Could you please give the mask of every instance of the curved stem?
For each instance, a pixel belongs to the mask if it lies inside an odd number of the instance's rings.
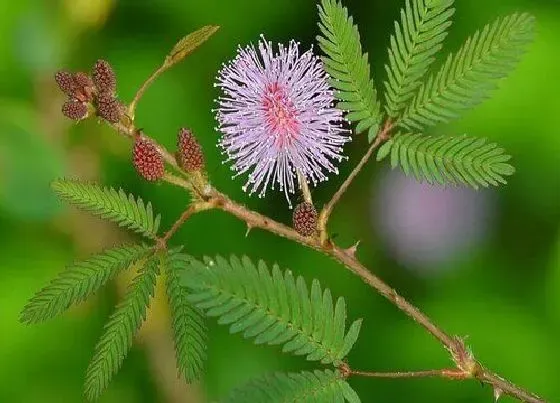
[[[141,86],[136,93],[134,99],[130,104],[128,110],[128,114],[134,121],[136,107],[141,98],[150,85],[164,72],[167,70],[168,66],[164,64],[155,70]]]
[[[357,165],[335,193],[330,200],[324,207],[320,214],[318,222],[318,227],[320,234],[322,244],[325,245],[328,243],[328,236],[327,225],[331,214],[335,206],[340,200],[351,184],[361,171],[370,159],[376,149],[389,138],[389,134],[393,127],[393,123],[389,120],[387,120],[382,130],[378,134],[375,140],[371,145],[366,153]]]

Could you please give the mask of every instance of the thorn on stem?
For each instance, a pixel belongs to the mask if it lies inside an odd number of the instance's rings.
[[[249,237],[248,236],[250,232],[253,228],[253,226],[251,224],[247,223],[247,229],[245,235],[245,237]]]
[[[502,389],[498,387],[494,387],[494,401],[497,402],[499,402],[498,401],[502,395],[503,394],[503,390]]]
[[[354,245],[349,248],[345,249],[345,253],[353,257],[355,257],[358,248],[361,242],[359,239]]]

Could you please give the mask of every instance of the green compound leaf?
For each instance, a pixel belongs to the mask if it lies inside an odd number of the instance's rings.
[[[399,125],[408,129],[421,129],[443,122],[448,122],[460,116],[460,112],[471,108],[486,99],[491,91],[497,87],[499,80],[505,77],[513,70],[527,46],[533,40],[535,24],[535,18],[529,14],[523,13],[500,18],[491,24],[487,25],[468,39],[456,54],[451,54],[438,72],[429,78],[426,83],[422,85],[400,120]]]
[[[147,246],[136,245],[113,248],[93,256],[86,260],[76,262],[70,265],[46,286],[34,295],[25,306],[20,316],[20,322],[29,324],[39,323],[55,317],[73,305],[82,302],[89,296],[95,293],[111,279],[137,261],[147,256],[151,249]]]
[[[450,19],[454,12],[452,5],[454,0],[406,0],[405,8],[401,10],[401,23],[395,22],[395,33],[391,36],[389,52],[389,65],[385,65],[389,80],[385,84],[388,115],[392,118],[396,118],[414,96],[416,91],[421,84],[423,78],[432,62],[435,60],[434,56],[442,47],[442,43],[447,35],[447,30],[451,23]]]
[[[382,117],[374,82],[370,74],[370,66],[368,60],[368,55],[363,53],[358,30],[347,10],[338,0],[322,0],[319,12],[321,21],[319,25],[322,36],[317,37],[320,48],[327,56],[322,58],[326,70],[331,77],[330,84],[336,90],[335,97],[341,101],[336,107],[348,112],[346,118],[351,122],[357,123],[356,132],[361,133],[367,131],[370,143],[376,137]]]
[[[397,134],[379,150],[378,157],[391,157],[391,164],[392,168],[400,166],[406,175],[414,175],[419,182],[425,180],[430,183],[450,184],[465,184],[477,189],[481,186],[485,187],[507,183],[504,177],[512,175],[516,170],[508,162],[511,158],[504,149],[493,143],[488,143],[486,139],[481,139],[464,136],[454,137],[440,136],[434,137],[421,134]]]
[[[339,365],[350,350],[357,338],[361,321],[357,321],[351,326],[352,330],[345,334],[346,318],[346,306],[343,298],[339,298],[335,305],[329,289],[323,290],[317,280],[313,281],[310,291],[302,277],[295,278],[290,271],[281,272],[277,265],[273,266],[271,273],[264,262],[260,261],[257,268],[248,257],[239,258],[231,257],[230,261],[218,256],[215,260],[205,259],[204,263],[190,257],[189,267],[184,273],[182,283],[190,289],[189,300],[195,305],[204,311],[207,316],[218,317],[218,324],[229,325],[231,334],[243,332],[243,337],[254,339],[255,344],[283,345],[283,352],[306,356],[308,360],[330,364]]]
[[[62,179],[52,182],[52,189],[58,194],[60,198],[96,216],[113,221],[120,226],[134,231],[152,239],[156,238],[160,222],[160,216],[153,213],[151,203],[144,204],[142,198],[136,198],[131,194],[127,195],[122,189],[116,190],[112,188],[102,187],[96,184],[79,182],[80,181]]]
[[[187,382],[192,382],[200,378],[206,359],[208,332],[202,312],[191,304],[187,299],[188,295],[187,289],[180,285],[180,275],[188,266],[188,257],[179,253],[171,253],[166,259],[165,264],[167,271],[167,292],[170,307],[178,370],[185,378]]]
[[[89,401],[96,401],[108,385],[112,377],[120,368],[132,344],[133,338],[145,319],[147,310],[155,291],[156,280],[161,263],[159,256],[152,256],[144,265],[130,286],[126,295],[105,326],[104,333],[101,337],[96,347],[94,356],[87,370],[85,385],[85,394]]]
[[[360,399],[356,393],[342,377],[338,371],[325,370],[321,371],[293,373],[276,373],[253,380],[244,386],[235,390],[225,399],[224,403],[281,403],[304,402],[312,403],[339,402],[360,403]]]

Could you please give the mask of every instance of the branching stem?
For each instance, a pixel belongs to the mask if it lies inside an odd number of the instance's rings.
[[[373,377],[402,378],[436,376],[452,379],[475,379],[491,385],[494,389],[495,394],[506,394],[528,403],[546,403],[543,399],[505,380],[482,366],[468,349],[462,339],[455,336],[451,336],[441,329],[428,317],[378,277],[369,271],[356,257],[351,249],[342,249],[329,239],[327,231],[327,224],[334,207],[371,157],[376,148],[389,138],[394,123],[388,120],[378,134],[375,141],[361,160],[321,212],[319,224],[319,236],[305,237],[297,233],[294,229],[261,214],[233,201],[224,194],[207,184],[202,191],[199,186],[194,186],[188,175],[178,166],[174,157],[155,141],[151,139],[157,146],[166,161],[182,174],[186,179],[167,172],[162,180],[183,188],[192,194],[195,201],[181,216],[159,242],[164,245],[192,215],[204,210],[217,209],[227,212],[245,222],[248,228],[260,228],[326,254],[343,265],[421,326],[443,345],[450,354],[456,366],[456,369],[408,372],[381,373],[356,371],[349,374]],[[141,87],[129,109],[133,112],[136,103],[149,84],[166,69],[159,68]],[[128,125],[113,125],[119,131],[123,131],[130,136],[137,131],[132,118]]]

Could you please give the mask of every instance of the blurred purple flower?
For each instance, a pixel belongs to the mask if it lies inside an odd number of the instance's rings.
[[[248,179],[242,190],[252,193],[259,192],[259,197],[264,197],[268,187],[274,189],[277,184],[290,203],[289,193],[294,193],[298,185],[297,172],[313,185],[326,180],[329,172],[339,173],[334,163],[342,161],[342,146],[350,140],[348,131],[342,128],[342,112],[334,107],[334,94],[328,83],[328,77],[321,62],[310,50],[300,55],[298,42],[292,41],[286,47],[280,44],[278,53],[274,53],[271,43],[262,38],[257,47],[251,45],[245,48],[239,48],[236,58],[220,70],[216,86],[222,89],[217,116],[219,128],[223,135],[219,143],[228,157],[227,161],[233,161],[232,170],[236,171],[236,176],[249,172]]]
[[[467,188],[435,185],[420,183],[398,171],[391,171],[382,177],[381,183],[374,191],[376,203],[372,206],[378,231],[396,259],[410,268],[437,270],[444,268],[463,255],[468,253],[481,243],[491,230],[494,213],[493,202],[488,191],[475,191]]]

